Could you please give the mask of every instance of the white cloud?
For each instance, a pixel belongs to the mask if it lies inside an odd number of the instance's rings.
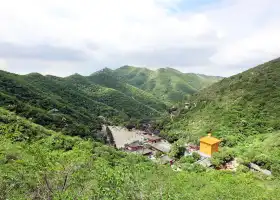
[[[7,62],[3,59],[0,59],[0,70],[8,70],[8,66]]]
[[[60,75],[65,75],[71,72],[89,73],[104,66],[115,67],[126,64],[164,67],[167,66],[179,68],[180,70],[219,75],[229,75],[252,66],[257,63],[279,56],[280,41],[278,37],[280,30],[280,14],[277,9],[280,5],[280,0],[222,0],[204,7],[198,11],[189,7],[186,11],[179,10],[177,5],[188,4],[188,0],[61,0],[12,0],[6,1],[0,0],[0,43],[9,43],[18,48],[17,55],[27,55],[19,51],[29,48],[35,50],[43,46],[47,46],[57,50],[63,55],[63,59],[53,56],[41,56],[33,59],[38,61],[31,61],[30,57],[17,59],[16,55],[3,53],[0,57],[4,58],[9,65],[9,70],[22,73],[36,70],[43,73],[50,73]],[[77,63],[73,59],[65,60],[68,56],[73,56],[73,52],[83,52],[87,57]],[[56,66],[63,66],[64,69],[69,68],[67,73]]]

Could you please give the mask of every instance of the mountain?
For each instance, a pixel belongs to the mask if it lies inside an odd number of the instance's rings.
[[[280,60],[275,60],[214,84],[189,97],[182,108],[178,108],[178,114],[171,119],[165,111],[166,104],[148,92],[131,85],[108,69],[104,69],[89,76],[74,75],[64,78],[33,73],[25,76],[0,71],[0,199],[152,199],[206,199],[242,199],[280,199],[279,187],[280,167],[279,157],[280,153],[280,128],[277,122],[280,114],[279,90]],[[181,148],[180,142],[197,142],[199,137],[211,129],[214,135],[222,139],[220,150],[210,161],[218,168],[223,161],[236,157],[240,166],[234,171],[226,171],[203,167],[195,163],[194,156],[177,158],[175,165],[181,167],[179,172],[167,165],[160,165],[143,156],[127,153],[102,144],[106,140],[100,130],[102,124],[120,124],[132,119],[156,118],[165,128],[162,136],[179,139],[172,147],[172,151]],[[264,176],[258,173],[250,172],[247,166],[251,162],[272,171],[272,176]]]
[[[166,107],[164,103],[156,100],[153,96],[139,89],[124,83],[119,82],[109,77],[106,79],[106,73],[102,72],[96,73],[89,77],[85,77],[78,75],[74,75],[66,78],[62,78],[53,76],[44,76],[37,73],[33,73],[28,75],[18,75],[2,71],[0,71],[0,106],[17,113],[19,115],[27,118],[36,123],[44,126],[55,131],[61,131],[70,135],[78,135],[84,137],[97,137],[96,133],[101,129],[101,124],[104,117],[112,123],[118,124],[128,120],[133,117],[137,119],[148,118],[152,118],[160,115],[160,113],[164,112]]]
[[[166,105],[163,101],[159,100],[154,96],[151,94],[131,85],[125,81],[121,80],[114,71],[107,68],[104,69],[95,73],[88,77],[89,80],[93,83],[98,84],[105,87],[111,88],[117,90],[139,102],[140,102],[151,108],[161,111],[166,109]]]
[[[136,87],[148,92],[152,94],[161,100],[172,103],[176,103],[181,101],[185,99],[189,95],[193,94],[202,89],[222,79],[221,77],[208,76],[190,73],[183,73],[171,68],[162,68],[154,71],[144,68],[140,68],[129,66],[125,66],[118,69],[114,70],[115,75],[119,77],[126,82]]]
[[[0,185],[1,199],[143,199],[147,200],[172,199],[204,199],[206,194],[208,200],[221,199],[264,199],[268,197],[272,200],[280,198],[277,188],[278,180],[270,180],[260,181],[260,177],[256,178],[252,175],[241,172],[233,173],[212,170],[206,171],[198,165],[187,172],[174,172],[170,167],[162,166],[152,162],[144,157],[118,151],[112,148],[90,140],[84,140],[79,137],[67,136],[47,129],[0,107]]]
[[[225,135],[238,134],[246,136],[270,131],[279,130],[280,126],[277,119],[280,117],[280,93],[278,92],[280,88],[280,60],[274,60],[263,64],[244,72],[218,82],[194,95],[190,99],[191,109],[186,109],[174,123],[174,127],[178,127],[178,125],[185,130],[190,130],[194,134],[202,135],[203,134],[210,129],[212,129],[219,135]]]
[[[279,149],[280,139],[279,133],[280,129],[279,119],[280,115],[280,59],[276,59],[258,66],[214,84],[191,97],[186,108],[182,109],[180,115],[176,117],[165,127],[166,131],[167,137],[172,138],[190,137],[195,141],[209,131],[222,140],[222,146],[232,148],[239,156],[248,161],[257,163],[264,166],[268,169],[276,172],[280,165],[279,158],[280,153]]]

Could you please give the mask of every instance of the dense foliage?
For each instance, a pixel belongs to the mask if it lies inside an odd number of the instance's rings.
[[[105,104],[109,106],[125,113],[130,117],[138,118],[157,116],[159,116],[162,111],[163,113],[166,109],[166,105],[162,102],[155,99],[152,95],[130,85],[120,81],[112,75],[110,70],[105,70],[100,71],[95,73],[88,77],[83,77],[79,75],[74,75],[66,78],[68,83],[74,83],[80,91],[84,92],[88,95],[94,100]]]
[[[195,74],[187,73],[183,73],[171,68],[164,68],[154,71],[144,68],[139,68],[128,66],[124,66],[114,71],[115,74],[130,84],[135,86],[152,94],[162,100],[171,103],[176,103],[180,102],[185,99],[187,96],[192,94],[203,88],[208,86],[221,79],[221,77],[217,77]]]
[[[174,172],[168,167],[158,165],[141,156],[130,155],[92,141],[87,141],[77,137],[67,136],[48,130],[10,112],[0,109],[0,187],[1,199],[113,199],[142,199],[149,200],[172,199],[176,200],[187,199],[226,199],[279,199],[278,179],[267,180],[254,177],[254,174],[241,172],[235,173],[220,172],[212,170],[206,171],[188,172]]]
[[[107,68],[95,73],[88,77],[88,79],[94,83],[107,87],[115,89],[123,93],[128,96],[129,96],[138,101],[141,102],[147,106],[154,108],[160,111],[166,108],[166,105],[160,100],[156,98],[151,94],[129,84],[118,77],[115,72]]]
[[[205,135],[209,130],[213,131],[214,136],[222,140],[221,146],[230,148],[235,152],[237,156],[246,160],[246,163],[252,162],[266,169],[272,170],[276,172],[279,167],[279,162],[276,158],[280,155],[278,150],[280,139],[278,131],[280,130],[279,122],[280,112],[280,60],[278,59],[266,63],[242,73],[223,80],[211,86],[192,96],[189,101],[191,107],[182,110],[179,116],[174,118],[175,119],[166,126],[166,135],[170,137],[186,137],[191,136],[194,140],[198,141],[199,137]],[[217,156],[214,162],[218,165],[226,161],[228,156],[223,149]]]
[[[148,70],[125,67],[116,71],[117,75],[111,70],[106,69],[86,77],[76,74],[66,78],[33,74],[22,76],[0,71],[0,199],[126,199],[153,200],[172,199],[176,200],[187,199],[264,199],[275,200],[280,199],[280,147],[280,128],[278,121],[280,114],[280,60],[274,60],[243,73],[223,80],[188,98],[188,104],[182,103],[176,110],[176,115],[169,117],[164,101],[170,102],[185,99],[184,95],[192,93],[205,86],[205,82],[197,79],[197,75],[192,75],[195,79],[180,86],[180,81],[191,74],[183,74],[171,69],[161,69],[155,72],[159,78],[153,77]],[[169,156],[176,159],[179,171],[166,166],[157,164],[145,157],[119,151],[114,148],[114,139],[109,128],[104,135],[100,130],[102,124],[125,124],[131,128],[135,127],[154,131],[166,128],[160,134],[173,143]],[[210,168],[205,168],[195,163],[201,158],[197,153],[184,158],[185,143],[198,143],[198,138],[210,130],[222,141],[219,153],[215,153],[211,161],[216,168],[236,158],[240,165],[236,172],[220,171]],[[254,163],[272,172],[272,176],[263,176],[259,173],[252,173],[247,167],[249,163]],[[204,78],[207,84],[214,81],[210,77]],[[106,142],[111,146],[105,146],[97,141]],[[156,157],[162,157],[159,152]],[[147,85],[140,83],[144,80]]]
[[[150,118],[161,115],[159,114],[165,111],[165,104],[159,101],[156,101],[154,97],[136,88],[128,94],[123,91],[118,86],[118,90],[108,87],[119,84],[116,82],[112,83],[112,79],[103,79],[102,73],[98,73],[90,77],[86,77],[75,75],[66,78],[62,78],[51,76],[44,76],[35,73],[23,76],[0,71],[0,106],[17,113],[19,115],[27,118],[36,123],[44,126],[55,131],[61,131],[69,135],[77,135],[83,137],[92,137],[99,140],[103,140],[98,133],[101,128],[101,123],[112,123],[119,124],[129,120],[131,117],[140,119],[144,117]],[[93,79],[98,79],[99,76],[105,82],[111,83],[106,88],[93,82]],[[127,84],[126,88],[135,88]]]

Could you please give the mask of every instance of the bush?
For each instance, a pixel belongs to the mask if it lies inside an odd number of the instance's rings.
[[[237,173],[238,172],[246,173],[250,171],[250,170],[247,166],[243,165],[239,165],[237,169]]]
[[[195,162],[196,160],[191,156],[184,156],[186,157],[182,157],[179,162],[182,163],[190,163],[191,164]]]
[[[211,159],[211,163],[216,167],[218,167],[224,164],[233,160],[235,156],[235,154],[232,150],[226,149],[224,149],[219,152],[214,153],[212,158]]]
[[[262,167],[264,167],[269,168],[267,167],[271,166],[272,163],[270,159],[267,155],[263,154],[262,154],[255,156],[253,160],[251,161],[254,163]]]
[[[184,145],[184,142],[181,140],[176,141],[178,142],[173,143],[172,147],[171,148],[171,152],[170,150],[169,156],[173,158],[180,159],[183,155],[184,157],[184,155],[186,149]]]
[[[270,169],[273,175],[279,176],[280,174],[280,163],[275,163],[273,164],[272,164]]]
[[[200,160],[201,157],[200,154],[196,153],[198,152],[194,152],[193,151],[192,156],[194,159],[195,160],[197,161]]]
[[[185,171],[198,173],[206,171],[206,170],[207,169],[199,164],[184,163],[181,168],[181,169]]]

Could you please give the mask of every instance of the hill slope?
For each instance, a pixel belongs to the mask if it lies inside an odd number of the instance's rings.
[[[239,172],[235,174],[211,170],[207,172],[203,171],[191,172],[174,172],[168,167],[158,165],[141,156],[127,154],[91,141],[85,141],[78,137],[65,136],[42,127],[1,108],[0,109],[0,191],[2,199],[143,199],[148,200],[153,199],[157,200],[162,199],[204,199],[206,194],[208,199],[266,199],[269,195],[269,199],[279,199],[279,193],[276,186],[279,182],[275,180],[261,182],[252,175]]]
[[[200,137],[205,135],[210,129],[215,136],[222,140],[220,151],[217,155],[217,157],[225,155],[228,152],[242,160],[243,164],[248,165],[249,161],[271,171],[275,175],[280,176],[279,148],[280,140],[280,126],[279,122],[280,114],[280,58],[258,66],[249,70],[221,81],[201,91],[190,98],[190,108],[183,108],[179,116],[175,117],[173,121],[166,123],[164,136],[170,140],[175,140],[180,138],[184,138],[188,141],[197,143]]]
[[[75,75],[66,78],[62,78],[51,76],[45,76],[35,73],[23,76],[1,71],[0,72],[0,98],[0,105],[9,110],[13,111],[22,116],[28,118],[34,122],[56,131],[62,131],[66,134],[93,137],[101,127],[102,118],[98,116],[102,116],[108,119],[113,123],[119,123],[127,120],[131,117],[138,118],[148,118],[157,116],[165,110],[165,104],[154,100],[151,94],[149,97],[145,92],[138,89],[132,90],[129,95],[121,90],[117,90],[96,84],[92,80],[92,78]],[[128,88],[134,88],[133,86],[125,85]],[[95,75],[94,79],[98,79],[99,75]]]
[[[280,59],[274,60],[242,73],[223,80],[211,86],[192,96],[190,100],[191,107],[189,110],[185,109],[177,119],[166,128],[170,131],[174,133],[179,130],[199,136],[204,135],[208,130],[212,129],[218,137],[223,137],[225,142],[230,139],[233,135],[241,139],[250,135],[265,133],[280,130],[279,118],[280,116]]]
[[[109,78],[105,78],[101,73],[96,76],[87,77],[83,77],[79,75],[74,75],[66,78],[66,80],[69,84],[73,84],[81,91],[87,94],[92,99],[101,103],[103,103],[120,111],[124,113],[129,117],[140,118],[158,116],[160,113],[165,111],[165,104],[161,102],[155,102],[154,97],[150,96],[145,96],[141,94],[145,92],[138,89],[132,93],[128,93],[121,88],[117,88],[118,82],[114,82],[112,85],[108,84],[114,80]],[[97,81],[93,79],[100,79],[104,82]],[[133,86],[125,85],[127,87],[131,87]]]
[[[89,80],[93,83],[101,85],[105,87],[107,87],[112,88],[121,92],[126,95],[131,97],[135,100],[144,104],[152,108],[159,110],[166,110],[166,105],[162,102],[164,101],[159,100],[154,96],[151,94],[131,85],[119,78],[117,73],[114,71],[107,68],[104,69],[95,73],[88,77]]]
[[[223,80],[211,86],[192,96],[190,100],[191,109],[184,109],[178,117],[166,127],[166,131],[172,136],[192,135],[198,137],[206,134],[206,132],[212,129],[216,136],[222,138],[224,144],[230,146],[235,145],[244,140],[251,135],[256,135],[280,130],[279,120],[280,114],[280,93],[278,92],[280,88],[280,59],[266,63],[242,73]]]
[[[215,77],[195,74],[187,73],[183,73],[171,68],[165,68],[159,69],[155,71],[144,68],[138,68],[129,66],[125,66],[118,69],[114,70],[115,74],[120,77],[126,82],[150,93],[154,95],[160,99],[165,101],[175,103],[183,100],[186,96],[194,93],[203,88],[208,86],[221,79],[221,77]]]

